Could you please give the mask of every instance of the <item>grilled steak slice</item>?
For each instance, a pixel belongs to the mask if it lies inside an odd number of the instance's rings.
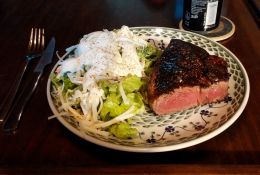
[[[154,68],[151,73],[148,85],[148,100],[151,107],[156,114],[167,114],[196,106],[221,100],[228,94],[228,83],[229,75],[226,62],[223,58],[213,55],[209,55],[207,51],[190,43],[175,39],[172,39],[160,58],[156,62]]]

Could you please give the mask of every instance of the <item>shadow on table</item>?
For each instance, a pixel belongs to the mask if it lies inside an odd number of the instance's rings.
[[[98,160],[102,160],[102,162],[100,163],[121,165],[128,164],[175,164],[220,164],[260,164],[260,151],[255,152],[251,151],[225,151],[219,150],[215,151],[207,150],[203,150],[203,144],[208,144],[205,142],[195,146],[179,150],[166,152],[152,153],[141,153],[127,152],[115,150],[107,148],[91,143],[80,138],[69,132],[67,132],[69,138],[80,150],[84,154],[88,157],[90,156]],[[89,164],[89,161],[84,163]]]
[[[259,29],[260,27],[260,1],[258,0],[246,0],[245,2],[248,8],[255,20],[258,26]]]

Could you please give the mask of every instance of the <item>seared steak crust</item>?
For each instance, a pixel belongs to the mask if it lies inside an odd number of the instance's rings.
[[[155,100],[159,97],[164,94],[170,94],[174,92],[177,88],[189,87],[193,87],[208,88],[214,84],[221,82],[227,82],[229,78],[229,74],[227,68],[227,64],[225,60],[217,56],[209,55],[207,51],[199,47],[187,42],[180,40],[176,39],[172,39],[167,47],[164,51],[160,58],[156,62],[154,68],[150,76],[150,80],[148,84],[148,95],[149,103],[153,104]]]

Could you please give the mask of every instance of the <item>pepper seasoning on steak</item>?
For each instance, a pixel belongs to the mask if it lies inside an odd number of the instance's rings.
[[[190,108],[195,106],[213,102],[224,99],[224,98],[228,93],[228,84],[229,74],[227,68],[228,66],[226,62],[223,58],[209,54],[206,50],[187,42],[176,39],[172,39],[169,44],[155,64],[153,69],[150,75],[150,79],[148,85],[148,100],[151,107],[155,113],[160,115],[167,114]]]

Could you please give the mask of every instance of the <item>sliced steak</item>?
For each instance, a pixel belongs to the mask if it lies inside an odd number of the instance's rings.
[[[156,114],[167,114],[190,108],[195,106],[222,100],[228,93],[228,83],[229,75],[226,62],[223,58],[213,55],[209,55],[207,51],[190,43],[175,39],[173,38],[159,59],[155,62],[154,68],[150,75],[150,79],[148,85],[148,100],[151,107]]]

